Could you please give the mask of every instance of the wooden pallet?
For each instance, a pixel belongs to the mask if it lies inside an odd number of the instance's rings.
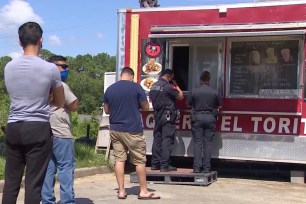
[[[179,169],[176,171],[166,172],[154,171],[149,168],[147,168],[147,182],[153,183],[172,184],[178,184],[195,185],[206,186],[216,181],[217,179],[217,172],[213,171],[209,173],[192,173],[192,169]],[[136,172],[134,172],[130,174],[130,182],[133,183],[138,183],[138,178],[136,174]]]

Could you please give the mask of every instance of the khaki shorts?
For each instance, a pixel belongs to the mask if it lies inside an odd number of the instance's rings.
[[[110,137],[113,145],[115,161],[126,161],[127,159],[127,152],[129,152],[130,158],[130,162],[135,165],[144,164],[146,163],[146,145],[145,138],[143,134],[143,132],[132,133],[124,132],[110,131]]]

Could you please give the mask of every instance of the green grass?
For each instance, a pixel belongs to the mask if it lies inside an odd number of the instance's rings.
[[[4,177],[5,167],[5,158],[2,156],[0,156],[0,179],[1,181]]]
[[[96,167],[101,166],[108,165],[108,162],[104,159],[104,155],[99,154],[95,154],[95,149],[94,145],[88,145],[87,143],[81,142],[76,142],[74,143],[75,147],[75,152],[76,168],[91,167]],[[98,127],[99,125],[97,120],[93,119],[89,120],[91,121],[77,122],[76,119],[73,123],[74,127],[73,135],[74,134],[75,139],[84,137],[86,134],[86,128],[88,124],[89,124],[91,128],[90,131],[90,138],[94,141],[95,141],[98,133]],[[0,131],[0,180],[4,179],[5,159],[4,146],[3,139],[4,137]]]
[[[95,154],[94,149],[95,148],[87,144],[75,143],[75,152],[76,164],[76,168],[89,167],[94,167],[98,166],[107,165],[107,161],[104,159],[104,155],[99,154]]]
[[[104,159],[104,155],[100,154],[95,154],[93,145],[92,147],[86,144],[79,143],[75,143],[75,154],[76,164],[76,168],[91,167],[95,167],[108,165],[108,162]],[[0,180],[4,179],[5,165],[5,159],[4,155],[0,155]]]

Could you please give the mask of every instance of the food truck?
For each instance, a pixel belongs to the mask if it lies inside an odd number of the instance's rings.
[[[119,80],[119,75],[122,68],[128,66],[135,70],[135,82],[139,83],[147,93],[154,82],[158,80],[160,74],[163,69],[173,69],[176,81],[184,93],[185,99],[191,89],[199,84],[199,76],[204,71],[209,71],[211,75],[210,86],[217,89],[222,98],[222,109],[218,117],[217,132],[214,138],[213,158],[242,160],[265,161],[306,164],[306,134],[305,69],[305,59],[306,5],[305,1],[267,1],[247,3],[214,5],[205,5],[185,7],[167,7],[132,9],[118,9],[118,36],[116,80]],[[185,100],[177,103],[182,116],[176,121],[177,127],[175,145],[172,155],[189,157],[193,156],[192,138],[190,118],[190,108],[186,107]],[[143,125],[147,143],[147,154],[151,155],[154,121],[152,103],[150,110],[142,112]]]

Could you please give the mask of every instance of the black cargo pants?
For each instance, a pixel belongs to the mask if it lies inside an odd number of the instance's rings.
[[[193,144],[194,152],[194,160],[193,167],[194,169],[198,169],[202,168],[209,171],[211,167],[210,162],[211,158],[212,146],[212,140],[215,134],[216,126],[216,119],[213,115],[212,113],[198,112],[194,114],[194,119],[192,123]]]
[[[171,122],[166,119],[165,113],[156,112],[154,115],[155,117],[155,124],[153,134],[154,138],[152,148],[152,154],[151,165],[154,166],[162,168],[168,168],[171,162],[170,156],[173,149],[174,142],[175,136],[175,131],[176,127],[175,123]]]

